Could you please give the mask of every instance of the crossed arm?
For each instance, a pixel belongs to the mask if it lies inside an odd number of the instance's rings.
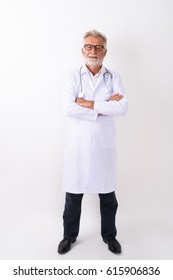
[[[75,102],[79,105],[86,108],[94,109],[94,101],[90,101],[83,98],[77,98]],[[118,93],[114,94],[113,94],[108,101],[108,102],[111,101],[120,101],[124,96]]]

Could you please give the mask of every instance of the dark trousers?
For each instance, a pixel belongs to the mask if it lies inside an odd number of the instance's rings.
[[[78,237],[80,223],[81,209],[83,194],[80,194],[66,193],[65,205],[64,214],[63,212],[64,230],[64,238],[71,239],[69,240],[74,240]],[[118,203],[115,195],[115,191],[110,193],[103,194],[99,194],[100,202],[101,225],[101,234],[104,241],[116,236],[117,232],[115,224],[115,218],[118,206]]]

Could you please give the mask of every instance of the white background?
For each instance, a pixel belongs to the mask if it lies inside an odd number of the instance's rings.
[[[169,0],[89,0],[85,1],[75,0],[71,1],[41,0],[1,0],[0,5],[0,228],[0,259],[141,259],[173,259],[173,224],[172,220],[173,206],[172,202],[173,190],[173,151],[172,146],[173,124],[173,80],[172,76],[173,54],[173,19],[172,15],[173,1]],[[83,34],[93,28],[105,33],[108,39],[108,52],[104,62],[106,67],[118,71],[122,78],[129,100],[129,111],[127,117],[117,120],[118,184],[117,195],[119,202],[119,209],[117,218],[118,238],[124,248],[121,256],[116,256],[109,252],[100,235],[100,226],[99,207],[97,195],[85,195],[83,202],[80,236],[74,248],[65,256],[58,255],[56,251],[58,243],[62,237],[62,215],[64,204],[64,194],[61,189],[64,131],[64,117],[62,113],[61,85],[66,71],[83,63],[81,52]]]

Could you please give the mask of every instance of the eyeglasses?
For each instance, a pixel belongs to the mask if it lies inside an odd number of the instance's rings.
[[[85,50],[90,51],[94,48],[96,51],[101,51],[105,48],[104,47],[103,45],[99,45],[85,44],[84,46]]]

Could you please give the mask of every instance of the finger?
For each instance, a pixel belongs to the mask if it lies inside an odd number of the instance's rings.
[[[123,98],[122,94],[120,97],[120,95],[118,96],[114,96],[113,98],[113,96],[108,100],[111,101],[119,101]]]
[[[118,96],[115,96],[115,99],[122,99],[123,97],[124,96],[119,94]]]
[[[113,100],[117,100],[122,98],[124,96],[120,95],[114,95],[113,97],[112,95],[110,99]]]

